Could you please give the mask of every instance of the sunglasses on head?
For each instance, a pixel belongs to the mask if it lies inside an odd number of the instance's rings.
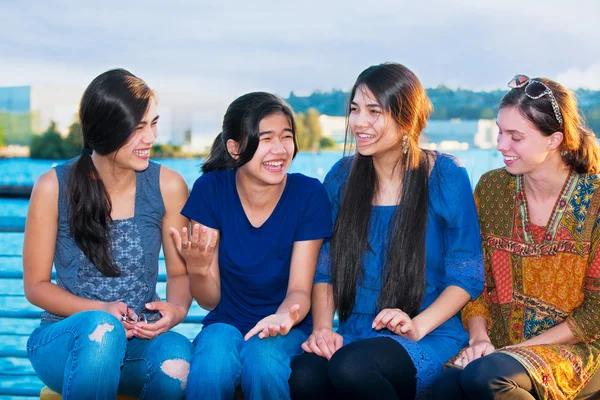
[[[533,80],[524,75],[518,74],[508,83],[508,86],[513,89],[518,88],[524,88],[525,95],[531,99],[536,100],[548,94],[556,119],[561,126],[563,122],[562,115],[557,101],[553,93],[549,87],[542,82],[534,79]]]

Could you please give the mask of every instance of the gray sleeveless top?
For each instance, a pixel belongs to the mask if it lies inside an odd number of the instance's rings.
[[[67,196],[69,172],[76,159],[55,167],[59,185],[58,213],[59,217],[54,262],[56,273],[56,284],[79,297],[106,302],[122,301],[139,314],[145,303],[159,299],[156,289],[159,253],[161,245],[161,228],[165,210],[160,188],[160,164],[150,162],[147,169],[136,174],[135,212],[132,218],[113,221],[110,225],[110,231],[113,258],[120,271],[120,277],[108,277],[99,272],[78,247],[70,234],[69,221],[71,211]],[[59,320],[64,318],[47,312],[42,312],[42,324]]]

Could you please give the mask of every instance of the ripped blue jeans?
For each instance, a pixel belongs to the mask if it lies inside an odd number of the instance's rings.
[[[191,363],[189,379],[186,394],[188,400],[203,399],[218,400],[235,398],[236,387],[241,386],[245,400],[283,400],[291,398],[288,381],[291,371],[290,362],[293,357],[302,353],[301,345],[309,335],[298,329],[292,329],[287,335],[260,339],[256,334],[246,342],[239,330],[231,325],[223,323],[217,323],[204,327],[195,339],[195,352]]]
[[[43,325],[34,330],[27,343],[28,357],[35,371],[44,384],[53,390],[62,394],[62,399],[115,399],[117,393],[143,399],[184,399],[189,364],[193,351],[193,344],[182,335],[174,332],[166,332],[150,340],[134,338],[127,341],[124,326],[115,316],[102,311],[85,311],[73,315],[61,321]]]

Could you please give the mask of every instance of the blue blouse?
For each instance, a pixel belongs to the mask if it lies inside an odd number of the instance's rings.
[[[429,202],[426,241],[426,281],[425,294],[421,310],[428,308],[447,287],[453,285],[463,288],[474,299],[481,293],[484,284],[482,249],[477,213],[468,176],[464,167],[460,166],[458,160],[446,154],[438,153],[429,180]],[[354,307],[348,320],[340,322],[337,332],[344,337],[344,345],[362,339],[382,336],[391,337],[406,349],[417,370],[417,394],[422,393],[442,370],[443,364],[468,344],[468,336],[463,327],[458,314],[454,316],[416,343],[387,330],[377,331],[370,327],[379,310],[376,304],[382,284],[382,268],[385,262],[388,227],[397,206],[372,206],[368,238],[372,252],[365,252],[363,259],[364,277],[358,284]],[[341,200],[343,186],[350,172],[351,160],[347,158],[337,162],[325,178],[325,186],[333,206],[333,219],[337,217]],[[315,283],[329,282],[329,241],[321,248]]]

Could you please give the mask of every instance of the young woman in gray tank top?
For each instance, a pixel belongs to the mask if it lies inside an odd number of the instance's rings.
[[[154,94],[145,82],[123,69],[107,71],[95,78],[86,90],[81,101],[79,115],[83,133],[83,149],[80,156],[43,174],[34,187],[28,212],[23,253],[25,294],[30,302],[44,310],[41,326],[33,332],[27,344],[28,356],[36,372],[45,385],[61,393],[63,399],[115,399],[117,393],[142,398],[183,399],[193,346],[185,337],[169,330],[185,318],[191,302],[186,266],[174,246],[169,228],[189,225],[189,221],[179,213],[188,196],[187,184],[179,174],[149,160],[149,150],[156,139],[158,118]],[[156,293],[159,253],[162,242],[168,277],[166,301],[161,301]],[[56,282],[51,282],[52,264],[56,269]],[[139,314],[151,319],[137,318]]]

